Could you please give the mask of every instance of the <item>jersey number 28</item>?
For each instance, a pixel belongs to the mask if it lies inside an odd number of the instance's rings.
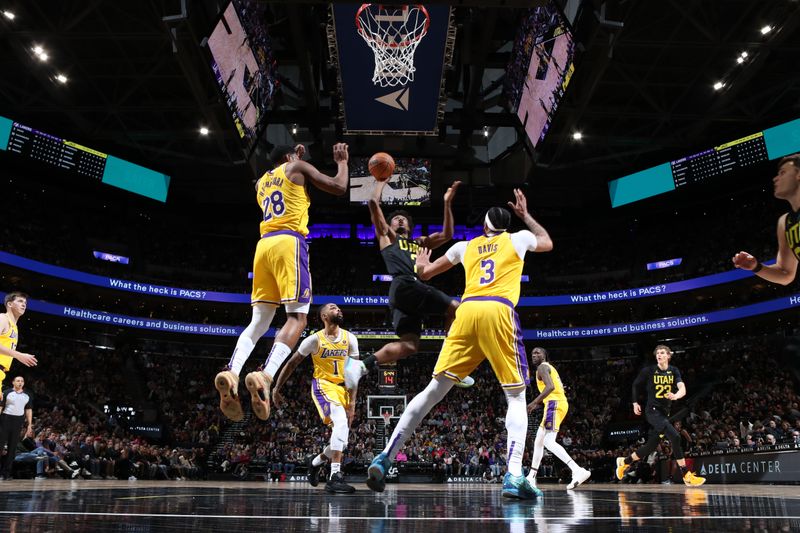
[[[265,197],[262,203],[262,207],[264,214],[264,221],[270,220],[273,216],[278,217],[282,216],[285,212],[285,205],[283,195],[281,191],[277,190],[272,192],[269,196]]]

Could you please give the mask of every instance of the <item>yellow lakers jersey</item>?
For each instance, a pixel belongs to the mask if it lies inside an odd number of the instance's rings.
[[[16,324],[12,321],[11,317],[7,315],[9,320],[9,326],[8,330],[0,335],[0,345],[11,350],[15,350],[18,343],[18,329]],[[10,369],[13,358],[5,355],[0,355],[0,367],[7,370]]]
[[[338,339],[332,341],[325,335],[325,331],[321,330],[314,334],[318,336],[318,349],[312,356],[314,371],[313,377],[317,379],[322,379],[332,383],[339,384],[344,383],[344,367],[350,351],[350,333],[340,327],[340,334]]]
[[[549,369],[550,376],[554,385],[554,389],[543,401],[561,401],[566,402],[567,400],[563,384],[557,371],[553,366],[548,363],[542,363],[542,365],[546,365],[545,372],[548,367]],[[539,392],[542,392],[545,388],[545,383],[539,377],[538,371],[536,374],[536,382]]]
[[[286,163],[264,174],[257,184],[257,200],[263,212],[263,219],[260,225],[261,235],[280,230],[290,230],[306,236],[308,232],[308,212],[310,205],[310,199],[305,187],[294,183],[286,176],[285,171]]]
[[[523,266],[523,261],[517,254],[508,231],[488,237],[484,236],[476,237],[468,242],[462,261],[465,270],[466,284],[463,298],[478,296],[488,296],[501,297],[511,301],[513,305],[517,304],[520,292],[520,283]]]

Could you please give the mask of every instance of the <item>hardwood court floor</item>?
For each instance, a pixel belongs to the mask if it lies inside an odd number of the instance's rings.
[[[420,532],[506,531],[510,533],[578,531],[800,531],[800,489],[795,486],[720,485],[691,488],[680,485],[629,485],[589,484],[569,493],[562,486],[544,485],[544,499],[535,502],[504,500],[498,484],[430,485],[389,485],[383,494],[374,494],[361,484],[356,484],[357,492],[351,495],[331,495],[301,483],[227,482],[192,482],[18,480],[0,482],[0,531],[16,533],[58,531],[81,532],[145,532],[258,531],[287,533],[300,531],[389,533],[394,532]]]

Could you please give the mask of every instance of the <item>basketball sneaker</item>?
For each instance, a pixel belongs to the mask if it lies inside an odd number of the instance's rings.
[[[263,371],[259,370],[248,374],[245,379],[245,384],[251,395],[251,404],[253,411],[258,418],[262,420],[267,420],[270,415],[270,392],[272,380],[265,375]]]
[[[316,456],[312,454],[306,457],[307,474],[307,478],[310,485],[314,487],[318,486],[319,482],[319,476],[322,465],[316,466],[313,465],[313,461]]]
[[[626,473],[630,466],[631,465],[625,464],[625,458],[619,456],[616,460],[616,471],[615,469],[616,478],[621,481],[624,477]]]
[[[387,455],[383,452],[382,452],[374,458],[368,469],[368,477],[366,481],[367,486],[372,490],[376,492],[383,492],[385,488],[385,476],[392,464]]]
[[[469,376],[466,376],[466,377],[455,382],[455,386],[461,388],[468,388],[472,387],[475,383],[475,379]]]
[[[368,373],[363,361],[352,358],[348,358],[345,364],[344,372],[345,382],[345,387],[348,389],[353,389],[357,387],[361,378]]]
[[[342,472],[338,472],[332,475],[326,484],[325,488],[326,492],[332,493],[347,494],[355,492],[355,488],[345,482]]]
[[[521,499],[532,499],[540,497],[543,495],[542,491],[536,487],[532,487],[528,481],[524,476],[512,476],[509,471],[504,475],[502,493],[503,497]]]
[[[220,409],[227,418],[233,421],[240,421],[244,418],[244,414],[241,405],[238,394],[238,388],[239,378],[226,367],[226,369],[218,373],[215,379],[215,387],[218,391],[220,395]]]
[[[687,471],[683,478],[685,485],[690,486],[699,486],[704,484],[707,479],[696,475],[692,471]]]
[[[567,490],[571,490],[575,488],[590,478],[591,474],[591,470],[580,468],[572,473],[572,481],[566,486]]]

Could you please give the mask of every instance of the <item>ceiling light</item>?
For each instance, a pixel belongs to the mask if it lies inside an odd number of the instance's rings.
[[[489,130],[488,126],[484,126],[483,131],[483,136],[488,138],[489,134]]]
[[[35,47],[34,45],[33,52],[38,55],[44,53],[44,49],[41,46],[37,45]]]
[[[764,25],[760,30],[761,34],[764,35],[768,34],[773,28],[769,25]]]
[[[209,129],[206,127],[201,127],[199,131],[201,135],[208,135],[209,133]]]
[[[573,140],[581,140],[582,138],[582,133],[578,131],[574,132],[573,132],[572,136]]]
[[[742,64],[744,62],[744,58],[740,56],[741,57],[738,57],[736,61],[737,61],[738,64]]]
[[[296,135],[297,133],[297,125],[295,124],[293,124],[292,129],[292,135]]]
[[[48,60],[49,56],[46,52],[41,52],[43,53],[38,54],[38,58],[43,62]]]
[[[721,90],[725,85],[722,81],[717,81],[713,86],[714,89],[717,90]]]
[[[13,12],[6,10],[4,11],[3,12],[3,16],[10,20],[14,20],[15,19],[15,15]]]
[[[741,51],[740,57],[745,58],[747,58],[749,54],[748,53],[747,51],[743,51],[742,53]]]
[[[59,74],[56,76],[56,80],[61,83],[63,84],[67,83],[68,79],[65,75],[61,74]]]

